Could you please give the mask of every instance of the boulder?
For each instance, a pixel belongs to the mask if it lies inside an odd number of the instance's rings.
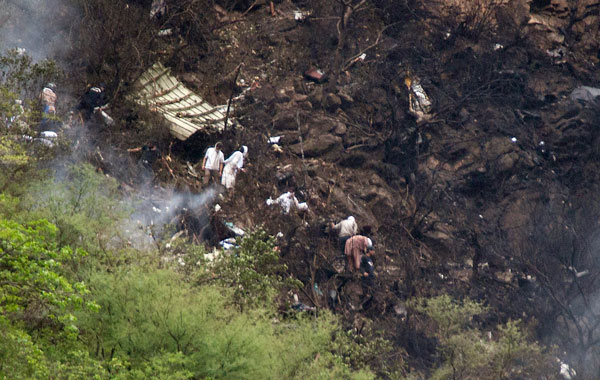
[[[335,127],[333,131],[333,133],[339,136],[345,135],[347,132],[347,126],[343,123],[339,121],[336,121],[335,123]]]
[[[338,108],[342,105],[342,101],[341,99],[338,95],[331,93],[329,93],[326,98],[325,104],[328,109],[334,110]]]
[[[303,146],[305,158],[322,156],[333,151],[338,151],[342,149],[342,138],[327,133],[321,135],[306,139]],[[301,155],[302,150],[301,143],[290,146],[291,151],[295,154]]]

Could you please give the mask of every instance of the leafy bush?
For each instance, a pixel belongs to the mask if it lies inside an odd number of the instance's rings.
[[[131,373],[122,372],[120,376],[126,379],[137,379],[149,374],[167,379],[185,379],[191,373],[193,378],[230,379],[299,378],[334,378],[336,373],[345,378],[372,378],[367,369],[355,374],[336,356],[332,354],[331,336],[339,328],[334,318],[326,314],[316,319],[304,318],[282,322],[272,320],[273,309],[256,308],[242,312],[231,306],[233,291],[223,288],[205,285],[197,289],[182,281],[180,276],[169,270],[132,268],[111,273],[98,273],[92,277],[90,287],[103,311],[95,314],[81,313],[83,339],[88,347],[96,347],[98,358],[108,361],[116,359],[130,364]],[[169,373],[178,373],[177,377],[168,377]]]
[[[434,322],[435,326],[428,332],[439,341],[439,352],[443,361],[440,367],[434,370],[430,378],[434,380],[457,379],[471,379],[484,380],[513,379],[517,377],[530,378],[543,378],[552,379],[557,375],[556,370],[550,365],[552,361],[548,353],[537,342],[530,342],[529,337],[519,321],[512,321],[493,327],[494,332],[486,333],[475,325],[472,317],[484,313],[488,308],[472,300],[456,301],[445,294],[434,298],[412,300],[411,304],[414,309],[424,314]]]
[[[57,170],[55,178],[49,179],[33,185],[29,189],[28,195],[23,201],[23,207],[29,210],[31,215],[47,218],[58,227],[58,234],[61,245],[67,245],[84,248],[91,253],[99,251],[106,251],[109,242],[114,240],[119,234],[117,222],[129,215],[131,209],[119,200],[116,180],[97,173],[90,164],[78,164]]]
[[[275,239],[262,228],[258,228],[248,233],[242,238],[237,239],[238,247],[230,253],[225,252],[217,257],[211,270],[220,284],[232,288],[235,301],[241,307],[249,305],[257,305],[271,302],[273,298],[283,285],[299,285],[297,281],[287,278],[283,275],[287,269],[285,265],[279,263],[279,252],[275,248]]]

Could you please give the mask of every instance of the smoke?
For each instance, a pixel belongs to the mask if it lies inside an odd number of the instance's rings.
[[[47,59],[53,59],[60,64],[61,60],[70,49],[70,34],[73,21],[81,18],[77,9],[64,0],[0,0],[0,51],[2,52],[8,49],[19,48],[24,49],[36,61]]]
[[[181,215],[188,215],[200,227],[208,223],[209,209],[219,192],[211,186],[198,195],[153,185],[153,174],[151,169],[136,162],[138,156],[114,148],[101,141],[97,135],[98,121],[94,121],[88,125],[81,125],[76,118],[69,120],[66,107],[75,103],[73,95],[67,93],[59,83],[57,104],[58,116],[65,120],[61,129],[69,145],[67,153],[44,165],[54,173],[54,183],[69,186],[73,180],[71,170],[73,166],[88,162],[114,178],[121,184],[122,193],[118,201],[125,208],[133,210],[131,217],[117,222],[121,227],[122,238],[130,245],[141,248],[145,247],[158,237],[166,237],[167,225],[178,225],[182,229]],[[68,57],[75,43],[77,31],[82,21],[82,12],[73,1],[63,0],[0,0],[0,53],[16,48],[21,49],[36,62],[47,59],[54,60],[58,66],[68,71],[69,63],[64,57]],[[36,197],[41,207],[47,202],[53,189],[42,189]],[[105,188],[87,189],[96,196],[114,196],[114,194],[105,194]],[[193,232],[198,233],[197,227]]]

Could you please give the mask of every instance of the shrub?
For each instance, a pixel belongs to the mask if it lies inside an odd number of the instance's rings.
[[[551,359],[547,351],[536,342],[531,342],[528,334],[519,321],[511,321],[493,327],[494,333],[487,334],[474,323],[473,317],[484,313],[488,308],[472,300],[456,301],[445,294],[434,298],[412,300],[411,304],[414,309],[424,314],[434,322],[435,326],[427,332],[438,340],[442,364],[434,370],[430,378],[435,380],[456,379],[471,379],[484,380],[513,379],[517,377],[532,378],[554,378],[558,373],[550,364]]]

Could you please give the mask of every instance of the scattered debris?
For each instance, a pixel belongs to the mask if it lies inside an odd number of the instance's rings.
[[[173,31],[172,28],[165,28],[167,29],[163,29],[158,32],[158,36],[162,37],[167,36],[168,36],[172,35]]]
[[[596,88],[587,86],[581,86],[572,91],[570,96],[572,100],[580,100],[586,102],[591,102],[595,101],[598,96],[600,96],[600,88]]]
[[[57,133],[53,131],[44,131],[40,133],[40,137],[33,140],[39,142],[49,147],[53,147],[58,137]]]
[[[304,11],[296,10],[294,11],[293,12],[294,20],[298,21],[302,21],[306,19],[307,17],[311,15],[312,12],[308,11]]]
[[[277,144],[272,144],[272,149],[275,153],[279,154],[283,153],[283,149]]]
[[[278,144],[283,136],[279,135],[281,136],[277,136],[269,137],[268,139],[268,143],[271,144]]]
[[[187,88],[176,78],[172,75],[170,69],[166,68],[160,63],[156,63],[142,75],[136,82],[134,95],[135,101],[161,114],[170,124],[170,131],[178,139],[185,140],[199,130],[209,133],[218,133],[223,131],[226,116],[222,106],[213,106]]]
[[[518,139],[515,137],[511,137],[511,142],[514,143],[518,142]]]
[[[230,250],[238,247],[237,243],[235,238],[228,238],[219,242],[219,245],[225,250]]]
[[[503,49],[505,47],[501,44],[497,43],[494,45],[494,49],[495,51]]]
[[[326,79],[326,73],[319,69],[312,68],[308,70],[303,74],[307,77],[307,78],[316,82],[317,83],[322,83],[327,80]]]
[[[315,307],[309,306],[303,303],[299,303],[301,302],[292,305],[292,307],[293,309],[301,312],[304,311],[315,311],[316,309]]]
[[[576,278],[580,278],[589,274],[590,273],[589,270],[577,271],[573,266],[569,266],[568,269],[574,274]]]
[[[432,107],[432,103],[422,86],[417,78],[412,78],[408,75],[405,79],[405,84],[409,91],[409,109],[410,113],[416,116],[418,121],[425,120],[429,118]]]
[[[231,222],[224,222],[225,226],[233,233],[237,236],[244,236],[245,232],[244,230],[236,226]]]

